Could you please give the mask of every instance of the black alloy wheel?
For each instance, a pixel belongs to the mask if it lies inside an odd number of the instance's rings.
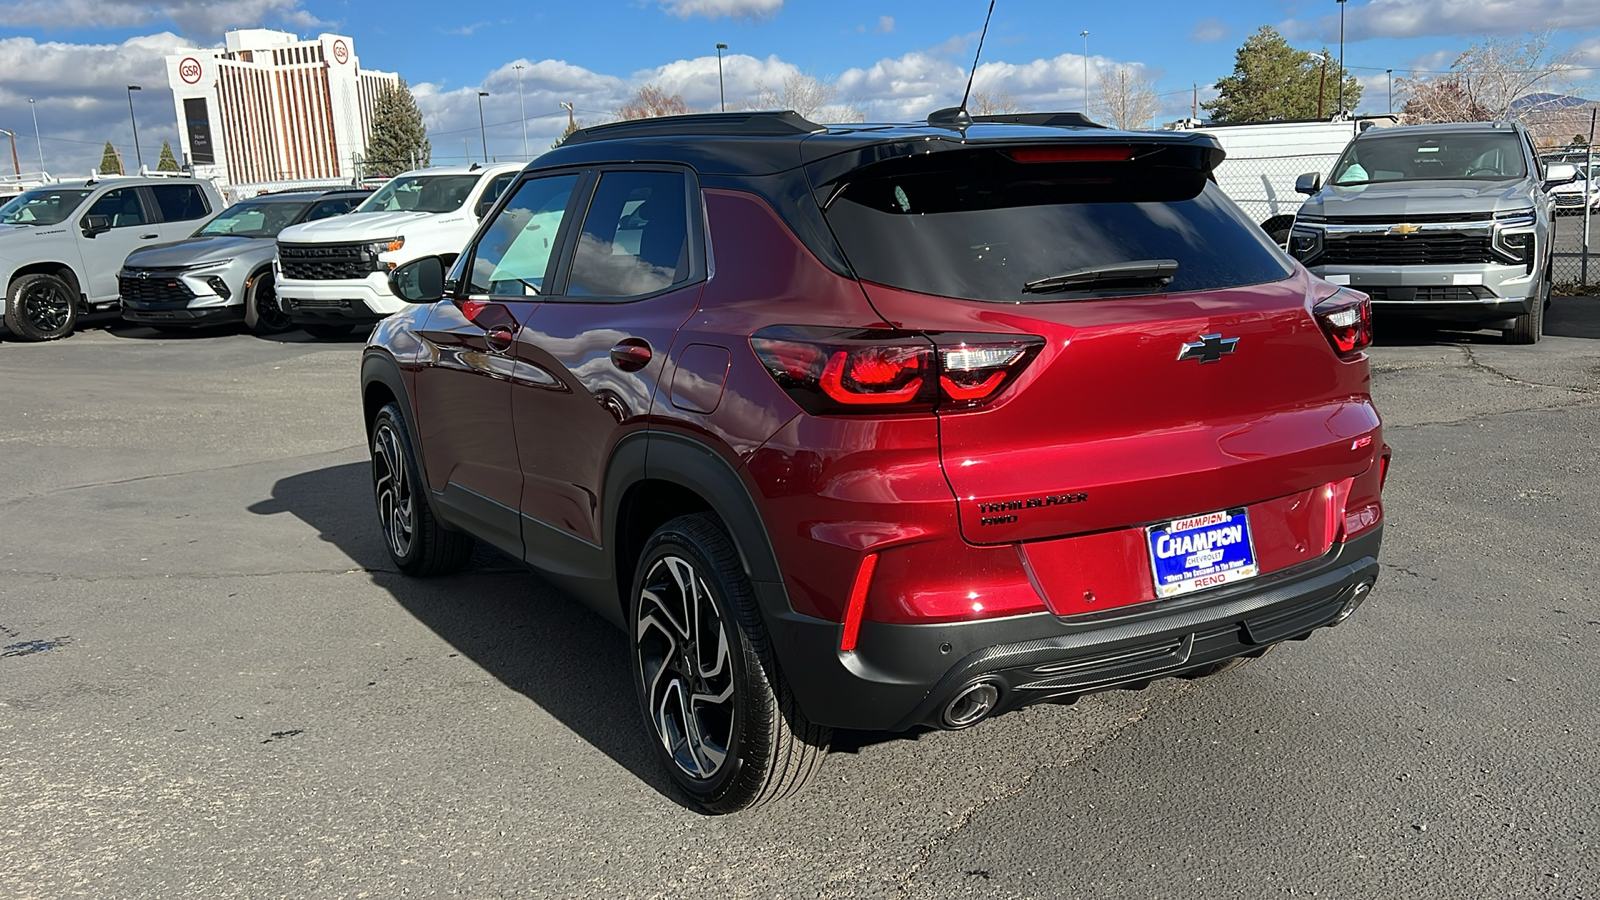
[[[424,577],[456,571],[466,565],[474,549],[474,539],[463,533],[445,528],[432,514],[415,460],[410,436],[397,405],[390,402],[381,409],[374,421],[371,440],[371,459],[373,486],[380,527],[390,556],[401,571],[414,576]]]
[[[711,813],[729,813],[793,795],[805,786],[819,769],[831,736],[830,729],[810,723],[797,706],[776,661],[738,553],[715,517],[697,513],[675,519],[660,528],[646,544],[635,577],[629,614],[634,680],[653,745],[675,783],[701,808]]]
[[[10,286],[6,299],[4,321],[13,334],[27,341],[42,341],[58,339],[71,333],[75,326],[78,310],[76,294],[62,278],[50,274],[30,274],[15,279]]]
[[[271,274],[262,274],[252,284],[247,296],[246,323],[252,333],[259,335],[279,334],[289,330],[294,326],[287,313],[283,311],[278,302],[273,278]]]

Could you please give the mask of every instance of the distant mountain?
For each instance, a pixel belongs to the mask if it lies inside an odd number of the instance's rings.
[[[1531,111],[1550,111],[1583,107],[1595,102],[1584,98],[1568,95],[1562,95],[1547,93],[1535,93],[1524,96],[1513,102],[1512,109],[1516,114]]]

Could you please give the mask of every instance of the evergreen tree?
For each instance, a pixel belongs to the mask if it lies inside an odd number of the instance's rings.
[[[102,174],[122,174],[121,160],[109,139],[105,144],[102,158],[98,171]]]
[[[1353,111],[1359,103],[1362,91],[1359,82],[1342,69],[1325,47],[1320,54],[1328,63],[1309,52],[1293,49],[1271,26],[1263,26],[1238,49],[1233,75],[1217,80],[1218,98],[1202,104],[1215,124],[1225,124],[1329,118],[1340,111],[1340,78],[1344,77],[1343,106],[1345,112]]]
[[[156,170],[162,172],[179,172],[180,168],[176,160],[169,142],[164,140],[162,146],[157,168]]]
[[[410,169],[429,165],[431,160],[431,144],[427,137],[420,110],[405,80],[401,79],[396,86],[387,86],[380,93],[375,103],[371,132],[366,148],[363,174],[370,176],[393,176]]]

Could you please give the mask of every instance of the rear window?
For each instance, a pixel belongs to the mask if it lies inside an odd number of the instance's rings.
[[[896,160],[861,171],[828,204],[827,219],[855,271],[863,280],[932,295],[1002,302],[1061,300],[1088,294],[1103,296],[1212,290],[1281,280],[1292,272],[1291,264],[1266,235],[1196,169],[1139,162],[1017,163],[995,150]],[[1130,285],[1038,293],[1023,290],[1029,283],[1078,270],[1146,260],[1175,260],[1177,268],[1165,288]]]

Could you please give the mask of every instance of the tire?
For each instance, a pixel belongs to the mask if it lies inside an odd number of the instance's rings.
[[[1530,312],[1514,318],[1512,327],[1501,331],[1506,343],[1516,345],[1529,345],[1537,343],[1542,338],[1543,321],[1551,290],[1553,274],[1547,266],[1546,275],[1539,292],[1530,302]]]
[[[815,776],[827,752],[832,730],[810,723],[799,709],[778,666],[738,553],[715,516],[698,514],[673,519],[655,532],[643,548],[631,590],[628,616],[633,676],[652,745],[675,784],[705,811],[722,815],[795,795]]]
[[[348,337],[354,329],[354,325],[321,323],[308,323],[301,326],[304,331],[309,335],[316,338],[328,340],[335,340]]]
[[[4,323],[15,336],[27,341],[47,341],[65,337],[74,330],[79,311],[76,292],[60,277],[48,274],[30,274],[14,279],[7,292],[4,313]]]
[[[1285,226],[1268,232],[1269,238],[1280,248],[1286,248],[1291,232],[1291,227]]]
[[[1278,645],[1272,644],[1261,651],[1252,655],[1240,656],[1203,666],[1181,673],[1181,677],[1189,679],[1196,679],[1218,675],[1244,667],[1259,659],[1263,658],[1273,652]]]
[[[294,327],[287,314],[278,306],[273,277],[270,273],[264,273],[255,278],[245,296],[244,320],[247,328],[254,334],[260,336],[285,333]]]
[[[392,560],[403,573],[417,577],[429,577],[457,571],[467,565],[476,543],[470,535],[445,528],[432,513],[416,461],[414,446],[398,405],[391,403],[384,406],[375,418],[370,442],[374,496],[384,541]]]

